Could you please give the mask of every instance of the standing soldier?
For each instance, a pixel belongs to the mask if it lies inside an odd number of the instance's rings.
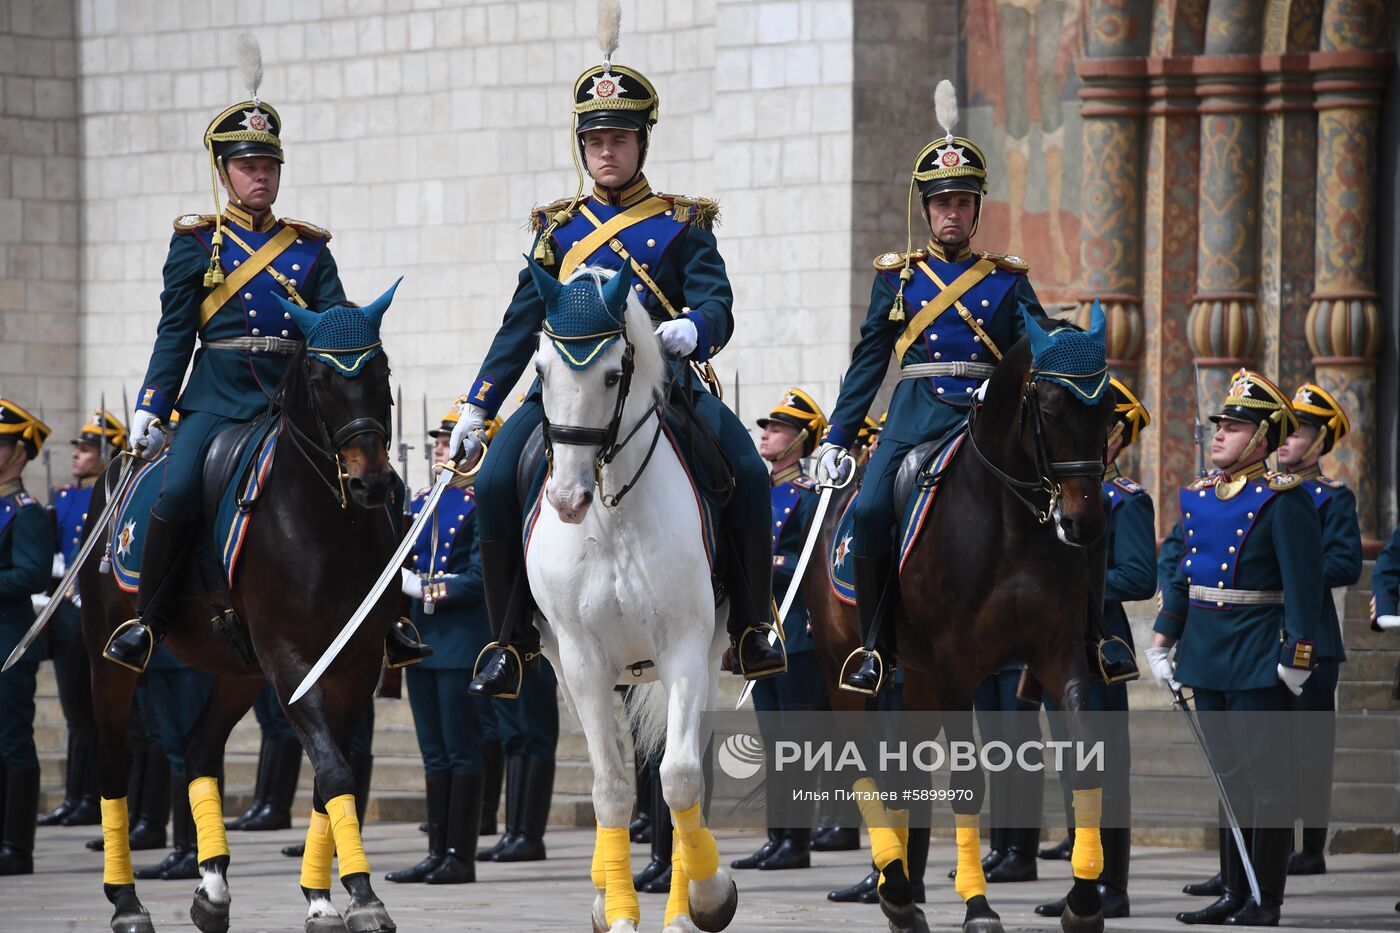
[[[812,454],[827,425],[823,412],[810,395],[798,388],[791,388],[767,416],[756,421],[762,432],[758,447],[760,455],[771,464],[774,601],[781,603],[790,587],[802,585],[793,575],[819,498],[811,479],[802,472],[801,459]],[[818,711],[826,705],[825,683],[808,626],[807,611],[799,594],[782,623],[788,670],[782,677],[766,679],[755,684],[753,698],[760,724],[767,727],[764,738],[771,759],[774,742],[789,731],[782,726],[782,714]],[[814,806],[804,819],[791,819],[781,828],[770,815],[767,841],[755,853],[730,863],[736,869],[780,870],[809,867]],[[780,791],[775,781],[767,795],[770,814],[774,813]],[[789,812],[799,811],[795,801],[782,801],[782,807]]]
[[[402,571],[402,589],[413,601],[413,624],[433,642],[434,654],[406,671],[409,698],[425,771],[429,855],[414,866],[386,875],[387,880],[402,883],[455,884],[475,881],[476,844],[482,819],[483,763],[479,707],[485,704],[466,693],[472,664],[489,639],[476,534],[476,501],[469,478],[455,476],[443,494],[430,521],[421,532],[411,554],[412,568]],[[434,440],[434,461],[449,460],[448,444],[464,399],[458,399],[429,436]],[[415,516],[423,509],[428,489],[416,495],[412,507]]]
[[[160,603],[175,587],[170,578],[188,549],[201,508],[203,462],[214,437],[223,429],[264,414],[290,359],[302,343],[302,333],[277,301],[278,295],[318,312],[347,303],[336,265],[327,247],[331,234],[313,224],[275,217],[271,211],[279,193],[283,160],[280,113],[256,95],[263,67],[255,42],[245,35],[240,53],[251,99],[232,105],[212,119],[203,136],[214,187],[216,214],[177,216],[166,260],[157,336],[131,425],[133,445],[145,459],[154,459],[167,442],[162,428],[177,408],[183,419],[166,462],[163,485],[147,527],[135,608],[137,617],[116,629],[102,654],[111,661],[141,673],[162,638]],[[220,212],[219,187],[228,197]],[[396,627],[389,638],[403,637]]]
[[[1400,629],[1400,528],[1396,528],[1374,563],[1371,578],[1372,597],[1371,602],[1371,626],[1373,630],[1379,631]],[[1400,666],[1397,666],[1393,699],[1400,699]],[[1400,901],[1396,901],[1395,910],[1400,913]]]
[[[1108,522],[1103,621],[1103,635],[1124,640],[1129,657],[1133,652],[1133,636],[1123,602],[1150,599],[1157,589],[1154,503],[1148,491],[1120,472],[1117,461],[1122,451],[1133,444],[1151,421],[1148,410],[1127,386],[1114,377],[1110,382],[1116,395],[1114,421],[1109,433],[1103,489]],[[1111,715],[1099,717],[1108,751],[1105,767],[1102,840],[1105,860],[1099,882],[1105,919],[1129,917],[1130,905],[1127,893],[1131,838],[1130,770],[1131,750],[1128,722],[1128,690],[1126,682],[1110,683],[1102,676],[1090,680],[1087,709]],[[1036,906],[1037,915],[1062,916],[1065,900]],[[1066,813],[1072,818],[1072,803],[1066,774],[1061,772],[1061,783],[1066,799]],[[1059,718],[1051,716],[1052,733]],[[1053,709],[1053,702],[1046,698],[1047,708]]]
[[[1308,382],[1297,389],[1292,404],[1300,425],[1278,450],[1279,468],[1295,475],[1303,482],[1319,513],[1322,530],[1321,561],[1325,588],[1350,587],[1359,580],[1362,568],[1361,538],[1354,494],[1343,483],[1323,476],[1319,462],[1349,430],[1349,418],[1334,397],[1320,386]],[[1302,849],[1290,858],[1289,875],[1325,874],[1325,858],[1336,738],[1335,713],[1339,666],[1345,659],[1340,623],[1331,593],[1324,595],[1315,653],[1316,665],[1296,702],[1297,708],[1315,714],[1305,717],[1306,739],[1295,742],[1298,804],[1303,825]]]
[[[30,596],[45,591],[55,549],[53,527],[45,509],[25,491],[21,476],[26,465],[36,459],[51,429],[13,401],[0,397],[0,649],[7,657],[36,619]],[[31,874],[40,782],[40,769],[33,734],[38,647],[34,645],[12,668],[0,674],[0,783],[0,875]]]
[[[656,333],[701,425],[723,450],[734,470],[734,487],[721,519],[728,552],[724,560],[732,670],[751,679],[783,672],[782,648],[770,646],[772,541],[767,519],[767,473],[741,420],[715,396],[692,382],[691,365],[703,368],[731,339],[733,295],[712,228],[719,211],[715,201],[657,194],[642,171],[660,110],[657,90],[639,71],[610,62],[618,43],[619,15],[615,2],[599,11],[604,63],[586,69],[575,82],[573,98],[575,160],[594,181],[588,197],[578,194],[532,212],[534,262],[563,282],[583,265],[628,270],[639,298],[656,324]],[[502,429],[480,475],[479,541],[488,609],[496,642],[479,665],[472,689],[475,695],[511,698],[519,691],[523,676],[538,665],[539,646],[520,533],[525,506],[516,488],[516,471],[523,449],[543,418],[537,383]],[[451,441],[454,455],[465,441],[464,462],[470,466],[483,454],[480,435],[536,352],[545,307],[528,267],[521,271],[514,296],[477,376]]]
[[[94,825],[100,822],[97,782],[97,729],[92,708],[89,661],[81,630],[80,598],[75,590],[65,594],[54,593],[54,598],[63,600],[50,627],[53,660],[60,702],[67,725],[67,746],[65,796],[59,805],[39,819],[39,825]],[[127,440],[125,426],[109,412],[99,408],[72,441],[71,468],[73,483],[54,492],[52,504],[58,536],[51,575],[60,579],[79,550],[93,490],[109,459],[124,449]],[[36,597],[36,609],[48,599]]]
[[[1277,925],[1281,913],[1292,835],[1293,803],[1287,735],[1277,736],[1272,718],[1239,714],[1287,711],[1312,673],[1325,593],[1321,566],[1322,540],[1318,514],[1297,476],[1268,472],[1264,461],[1299,425],[1288,398],[1263,376],[1243,369],[1237,373],[1215,422],[1210,459],[1221,472],[1194,481],[1180,492],[1184,555],[1163,598],[1148,659],[1157,682],[1169,690],[1180,684],[1193,688],[1211,758],[1242,828],[1261,894],[1260,903],[1251,897],[1241,857],[1228,832],[1222,832],[1222,895],[1204,910],[1179,913],[1177,919],[1186,924]]]
[[[895,565],[896,507],[892,497],[896,473],[907,452],[920,443],[946,435],[965,421],[974,393],[1004,352],[1025,333],[1021,310],[1040,321],[1046,317],[1027,278],[1027,265],[1017,257],[971,251],[970,241],[976,232],[988,180],[986,159],[978,145],[952,132],[957,122],[957,102],[952,85],[944,80],[936,91],[937,117],[945,132],[918,153],[910,185],[910,200],[917,186],[921,215],[931,234],[926,248],[877,256],[869,311],[844,379],[827,440],[819,451],[819,480],[835,483],[856,465],[849,456],[893,354],[901,365],[901,379],[890,403],[889,418],[869,463],[855,509],[853,550],[857,609],[868,649],[857,655],[859,665],[844,675],[843,688],[873,695],[882,680],[882,668],[895,665],[894,627],[881,625],[893,600],[880,597],[898,593]]]

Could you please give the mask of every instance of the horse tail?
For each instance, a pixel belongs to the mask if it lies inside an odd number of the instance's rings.
[[[633,737],[636,755],[639,761],[654,761],[664,749],[668,717],[669,694],[662,682],[658,680],[635,686],[627,692],[624,707],[627,724]]]

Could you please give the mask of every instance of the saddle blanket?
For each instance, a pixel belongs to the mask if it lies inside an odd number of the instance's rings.
[[[939,486],[939,480],[953,459],[966,435],[962,432],[935,454],[930,462],[920,468],[914,495],[910,495],[904,506],[900,527],[899,567],[901,571],[908,556],[917,542],[933,505]],[[832,547],[828,563],[832,588],[838,599],[849,605],[855,605],[854,562],[850,554],[854,533],[854,509],[860,494],[859,488],[843,510],[832,539]]]
[[[231,482],[220,494],[217,512],[211,524],[207,516],[200,524],[213,534],[208,543],[212,553],[218,555],[230,587],[252,514],[252,507],[263,491],[270,473],[280,429],[280,422],[255,443],[249,443],[241,454]],[[141,558],[146,528],[163,483],[167,451],[163,451],[155,460],[142,465],[120,504],[113,522],[112,551],[112,568],[119,586],[125,591],[135,593],[139,587]]]

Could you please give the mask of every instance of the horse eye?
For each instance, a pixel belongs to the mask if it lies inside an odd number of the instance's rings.
[[[605,386],[610,388],[616,386],[620,382],[621,376],[620,370],[609,370],[605,376]]]

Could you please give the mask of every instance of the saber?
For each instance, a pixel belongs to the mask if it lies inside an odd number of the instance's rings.
[[[436,505],[454,476],[474,475],[479,466],[464,474],[455,470],[455,462],[450,461],[439,465],[438,475],[427,501],[402,539],[382,572],[353,615],[309,671],[291,697],[289,703],[295,703],[310,690],[352,637],[382,595],[390,580],[398,576],[409,551],[414,545],[423,526],[434,514]]]
[[[785,625],[787,616],[795,602],[803,577],[821,531],[824,518],[835,490],[845,488],[854,478],[855,470],[852,469],[845,480],[837,484],[823,485],[818,504],[790,584],[776,615],[781,625]],[[736,710],[741,709],[747,701],[752,691],[755,681],[746,681],[739,698],[735,705]],[[769,645],[775,644],[778,636],[776,628],[769,635]]]
[[[130,451],[124,451],[117,455],[126,458],[115,491],[108,499],[77,555],[58,585],[52,598],[9,656],[0,671],[7,671],[18,661],[37,638],[56,611],[62,600],[74,584],[79,570],[95,548],[117,512],[117,508],[136,473],[134,466],[137,456]]]
[[[1242,863],[1252,895],[1256,904],[1262,904],[1262,899],[1258,881],[1243,835],[1240,823],[1229,800],[1223,781],[1214,766],[1203,732],[1195,715],[1179,688],[1172,690],[1174,698],[1173,706],[1183,712],[1186,717],[1196,741],[1201,750],[1216,786],[1218,796],[1229,823],[1231,832],[1240,854]]]

